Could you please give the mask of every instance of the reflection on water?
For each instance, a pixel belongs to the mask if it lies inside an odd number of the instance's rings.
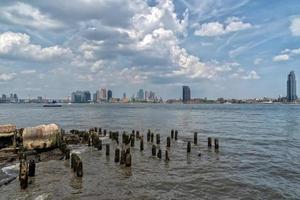
[[[21,191],[17,179],[9,185],[0,188],[1,195],[0,199],[164,199],[300,199],[300,193],[300,118],[299,114],[300,106],[280,105],[132,105],[67,105],[60,108],[43,108],[38,105],[0,105],[0,123],[15,123],[19,127],[32,126],[44,123],[59,123],[64,129],[85,129],[96,126],[111,130],[127,130],[138,129],[145,135],[148,128],[161,135],[161,146],[163,158],[166,144],[166,138],[172,128],[179,130],[179,141],[172,141],[169,152],[170,162],[151,157],[151,144],[146,142],[144,152],[139,152],[139,141],[136,141],[135,147],[131,150],[133,154],[131,168],[127,168],[114,163],[114,150],[118,145],[111,142],[110,157],[105,156],[105,147],[102,151],[86,146],[74,145],[72,151],[80,153],[83,161],[83,178],[77,178],[72,171],[67,161],[52,161],[37,164],[36,176],[31,182],[27,190]],[[219,138],[220,148],[217,153],[214,148],[207,148],[207,137]],[[193,134],[196,130],[198,134],[198,145],[192,145],[192,150],[190,154],[186,153],[187,141],[193,141]],[[4,171],[11,174],[17,174],[17,167],[7,167]]]

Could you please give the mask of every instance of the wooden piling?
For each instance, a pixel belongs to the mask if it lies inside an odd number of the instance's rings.
[[[179,139],[178,138],[178,130],[175,130],[175,140]]]
[[[154,133],[151,133],[151,143],[153,143],[154,139]]]
[[[188,141],[187,146],[187,153],[190,153],[191,151],[191,143],[192,142]]]
[[[156,144],[159,145],[160,143],[160,134],[156,134]]]
[[[115,159],[114,160],[115,162],[119,162],[120,160],[120,150],[121,149],[117,148],[115,150]]]
[[[140,139],[140,132],[138,131],[136,131],[136,139]]]
[[[143,151],[144,149],[144,143],[143,136],[141,136],[140,141],[140,151]]]
[[[102,140],[100,138],[98,144],[97,148],[98,150],[102,150]]]
[[[28,165],[26,161],[27,160],[21,160],[20,164],[20,168],[19,177],[21,189],[26,189],[28,186]]]
[[[82,177],[83,175],[83,165],[81,159],[80,159],[77,164],[76,171],[77,178],[78,177]]]
[[[134,147],[135,145],[135,135],[133,134],[131,134],[130,139],[131,143],[131,147]]]
[[[199,133],[195,132],[194,133],[194,144],[197,145],[197,134]]]
[[[174,136],[174,130],[172,128],[171,133],[171,137],[173,140]]]
[[[211,137],[208,137],[208,147],[211,147],[212,145],[212,141]]]
[[[151,133],[149,129],[148,128],[147,137],[147,142],[150,142],[150,137]]]
[[[156,156],[156,147],[153,143],[152,148],[152,156]]]
[[[104,136],[106,136],[106,130],[105,128],[103,132]]]
[[[157,155],[157,156],[160,160],[162,157],[162,153],[161,149],[159,149]]]
[[[108,144],[106,144],[106,156],[109,156],[110,152],[110,145]]]
[[[171,138],[169,137],[167,137],[167,147],[170,148],[171,146]]]
[[[126,152],[124,148],[123,150],[122,148],[121,153],[120,165],[125,164],[126,158]]]
[[[132,157],[130,153],[128,153],[127,155],[126,153],[126,157],[125,166],[127,167],[131,167]]]
[[[70,159],[70,150],[71,149],[67,148],[65,150],[65,159],[68,160]]]
[[[28,176],[31,177],[35,176],[35,171],[36,165],[34,160],[30,160],[29,163]]]
[[[169,160],[168,150],[165,150],[165,161],[169,161],[170,159]]]
[[[215,149],[219,149],[219,142],[217,138],[216,139],[215,137],[214,142]]]

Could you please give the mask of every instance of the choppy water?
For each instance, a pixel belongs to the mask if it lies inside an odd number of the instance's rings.
[[[133,151],[133,165],[130,169],[122,167],[114,163],[113,154],[114,146],[111,146],[111,157],[106,157],[104,152],[85,146],[74,146],[73,148],[80,151],[83,160],[84,174],[82,179],[75,177],[66,161],[52,161],[37,164],[36,176],[27,190],[21,191],[17,180],[6,186],[0,187],[1,199],[146,199],[300,199],[300,106],[294,105],[138,105],[66,105],[60,108],[44,108],[39,105],[30,105],[0,105],[0,123],[14,123],[19,127],[33,126],[45,123],[58,123],[65,129],[86,129],[96,126],[110,130],[129,131],[133,129],[139,130],[145,134],[148,128],[161,135],[161,149],[165,149],[166,139],[172,128],[179,130],[179,140],[172,142],[169,163],[151,157],[151,144],[145,143],[145,152],[139,152],[139,141]],[[211,149],[207,149],[207,137],[218,137],[220,142],[220,149],[218,153]],[[198,138],[199,142],[197,146],[193,145],[191,155],[186,154],[186,141],[193,141],[193,135],[195,131],[199,132]],[[8,167],[5,172],[13,174],[16,169]],[[200,151],[202,156],[198,157]]]

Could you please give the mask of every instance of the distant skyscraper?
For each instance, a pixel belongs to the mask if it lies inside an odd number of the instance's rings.
[[[71,96],[71,101],[74,103],[86,103],[90,101],[91,99],[91,95],[89,91],[75,91],[77,92],[73,92]]]
[[[140,89],[137,94],[137,99],[140,100],[144,100],[144,93],[143,89]]]
[[[110,90],[108,90],[107,95],[107,100],[111,100],[112,98],[112,91]]]
[[[292,102],[296,100],[297,99],[296,86],[296,79],[294,71],[291,71],[288,76],[287,85],[287,100],[290,102]]]
[[[126,93],[123,93],[123,99],[126,99]]]
[[[106,90],[105,88],[101,88],[101,92],[100,95],[102,100],[106,100],[106,93],[107,95]]]
[[[183,91],[182,96],[182,101],[185,103],[191,100],[191,94],[189,86],[184,86],[183,85],[182,90],[183,88],[182,93]]]

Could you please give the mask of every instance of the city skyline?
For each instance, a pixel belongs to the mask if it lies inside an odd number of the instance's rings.
[[[5,93],[16,93],[22,98],[45,96],[52,98],[62,98],[77,90],[86,90],[93,91],[99,86],[111,89],[115,96],[122,97],[125,90],[129,97],[141,88],[149,88],[165,99],[181,97],[181,85],[189,85],[195,97],[207,97],[213,99],[220,97],[231,98],[269,97],[286,96],[286,86],[282,84],[286,79],[286,74],[290,71],[295,71],[296,75],[300,60],[300,19],[299,15],[300,5],[297,0],[268,2],[244,0],[238,3],[233,0],[209,0],[204,1],[188,0],[170,1],[143,0],[131,1],[127,0],[101,1],[93,0],[87,1],[75,0],[71,7],[56,1],[28,1],[24,2],[3,0],[0,4],[0,92]],[[120,13],[116,16],[111,16],[111,13]]]

